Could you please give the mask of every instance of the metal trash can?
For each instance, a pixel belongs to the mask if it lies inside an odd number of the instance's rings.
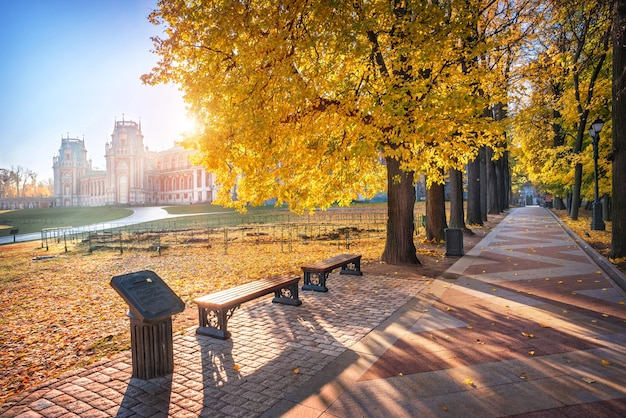
[[[172,315],[182,312],[186,305],[157,274],[148,270],[113,277],[110,284],[129,305],[128,315],[130,322],[132,361],[133,372],[132,377],[145,380],[163,376],[173,373],[174,366],[173,353]]]
[[[463,231],[460,229],[450,228],[444,229],[444,234],[446,246],[446,256],[464,256],[463,243]]]

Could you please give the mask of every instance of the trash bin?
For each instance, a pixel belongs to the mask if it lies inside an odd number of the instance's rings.
[[[464,256],[463,243],[463,231],[460,229],[450,228],[444,229],[444,234],[446,246],[446,256]]]
[[[171,374],[174,368],[173,353],[172,315],[182,312],[185,308],[185,304],[154,271],[145,270],[128,274],[113,277],[110,284],[127,303],[129,307],[127,315],[130,319],[132,361],[133,372],[132,377],[146,380]]]

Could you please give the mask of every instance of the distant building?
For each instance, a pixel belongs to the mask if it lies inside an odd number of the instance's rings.
[[[189,204],[203,202],[209,203],[213,201],[216,188],[213,175],[201,167],[191,165],[189,158],[193,152],[178,146],[159,152],[151,151],[144,146],[140,123],[122,120],[115,121],[111,141],[105,144],[106,170],[94,170],[83,140],[68,137],[62,139],[58,155],[53,158],[54,192],[54,205],[58,207],[81,206]]]

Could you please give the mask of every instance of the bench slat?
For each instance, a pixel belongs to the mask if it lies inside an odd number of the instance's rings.
[[[307,264],[301,267],[303,271],[322,272],[329,270],[333,270],[344,265],[349,262],[355,261],[361,258],[361,255],[351,254],[342,254],[330,258],[325,260]]]
[[[202,306],[215,308],[227,306],[237,305],[246,301],[252,300],[281,289],[291,284],[297,283],[300,278],[296,276],[290,276],[284,275],[282,276],[275,276],[263,279],[238,286],[200,297],[194,300],[195,303]]]

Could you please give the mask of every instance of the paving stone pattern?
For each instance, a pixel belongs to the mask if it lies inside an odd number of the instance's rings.
[[[555,417],[571,416],[626,417],[626,316],[625,295],[573,240],[547,210],[536,207],[517,209],[442,276],[450,279],[435,281],[421,292],[410,312],[394,316],[393,321],[406,323],[407,327],[393,335],[386,331],[388,344],[373,351],[367,337],[352,349],[361,351],[361,366],[352,366],[351,377],[333,386],[327,382],[315,391],[324,394],[324,400],[314,392],[300,391],[289,396],[266,415],[345,417],[363,416],[372,417],[490,417],[494,416]]]

